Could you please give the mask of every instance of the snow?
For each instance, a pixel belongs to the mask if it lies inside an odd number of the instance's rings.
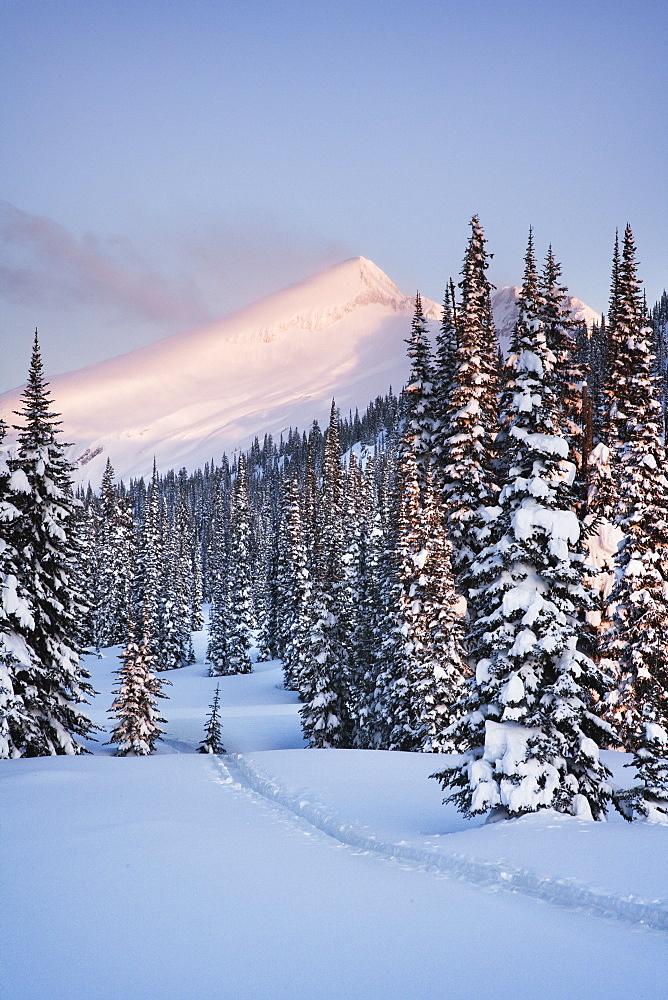
[[[428,997],[553,998],[584,995],[593,1000],[657,997],[664,977],[668,923],[668,871],[656,862],[668,849],[668,828],[611,817],[609,823],[597,823],[544,810],[513,821],[485,825],[441,804],[442,790],[428,775],[445,764],[444,755],[303,749],[296,696],[283,688],[280,663],[256,663],[253,674],[209,678],[202,660],[206,636],[196,635],[197,664],[169,673],[173,685],[160,709],[168,721],[156,755],[142,758],[116,758],[112,747],[90,743],[95,755],[0,761],[1,854],[0,996],[19,1000],[91,997],[102,1000],[131,995],[153,1000],[291,998],[397,1000]],[[91,718],[108,728],[117,649],[86,660],[98,695],[90,708]],[[225,757],[197,753],[215,686],[219,685]],[[629,755],[606,753],[617,783],[632,783]]]

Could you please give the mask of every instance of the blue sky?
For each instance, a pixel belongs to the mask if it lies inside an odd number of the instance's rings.
[[[0,335],[4,348],[0,390],[25,378],[32,330],[39,326],[47,369],[54,373],[104,358],[215,317],[347,256],[372,258],[403,290],[441,299],[446,279],[459,271],[471,215],[479,213],[495,257],[489,274],[497,286],[519,282],[529,224],[541,256],[551,241],[570,289],[596,309],[605,309],[614,229],[632,223],[650,302],[668,285],[666,131],[668,4],[663,0],[554,2],[505,0],[371,0],[367,2],[180,0],[61,0],[57,3],[10,0],[0,10],[0,185],[2,241]]]

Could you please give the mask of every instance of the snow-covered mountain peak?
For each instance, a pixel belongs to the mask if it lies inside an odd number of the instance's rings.
[[[80,479],[98,485],[108,456],[120,477],[150,474],[154,456],[161,471],[185,465],[192,469],[237,447],[248,447],[255,435],[280,434],[292,426],[309,427],[314,418],[326,420],[332,396],[343,409],[362,407],[391,385],[399,392],[408,374],[405,347],[414,308],[414,297],[404,296],[383,271],[367,258],[357,257],[342,262],[204,326],[178,334],[125,355],[50,380],[55,406],[62,415],[66,439],[77,443],[71,455],[81,463]],[[0,412],[10,421],[19,404],[19,389],[0,397]],[[442,308],[423,298],[425,315],[439,321]]]

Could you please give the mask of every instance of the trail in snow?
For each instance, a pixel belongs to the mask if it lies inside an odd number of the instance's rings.
[[[624,920],[656,929],[668,931],[668,908],[664,905],[602,892],[569,879],[546,877],[526,869],[512,868],[505,864],[479,860],[451,853],[443,849],[384,840],[359,828],[321,805],[302,797],[295,797],[259,772],[243,754],[218,758],[218,765],[229,777],[308,822],[322,832],[344,844],[366,851],[372,851],[385,857],[411,863],[423,870],[456,877],[488,889],[521,893],[548,902],[601,916]]]

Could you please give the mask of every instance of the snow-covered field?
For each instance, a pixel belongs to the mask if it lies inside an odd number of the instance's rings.
[[[668,828],[626,823],[615,816],[598,825],[548,812],[487,826],[469,821],[441,803],[441,789],[427,777],[443,759],[421,754],[303,749],[295,696],[282,688],[280,664],[258,664],[252,675],[215,679],[207,677],[201,658],[205,635],[199,634],[199,663],[169,674],[166,735],[155,757],[114,758],[112,747],[91,743],[95,756],[0,761],[0,997],[9,1000],[109,1000],[131,996],[148,1000],[352,1000],[425,1000],[433,998],[628,998],[654,1000],[668,995]],[[195,753],[216,684],[220,682],[226,755],[223,759]],[[111,649],[103,659],[88,658],[97,695],[90,715],[106,726],[117,659]],[[624,754],[607,754],[619,782],[628,780]]]

